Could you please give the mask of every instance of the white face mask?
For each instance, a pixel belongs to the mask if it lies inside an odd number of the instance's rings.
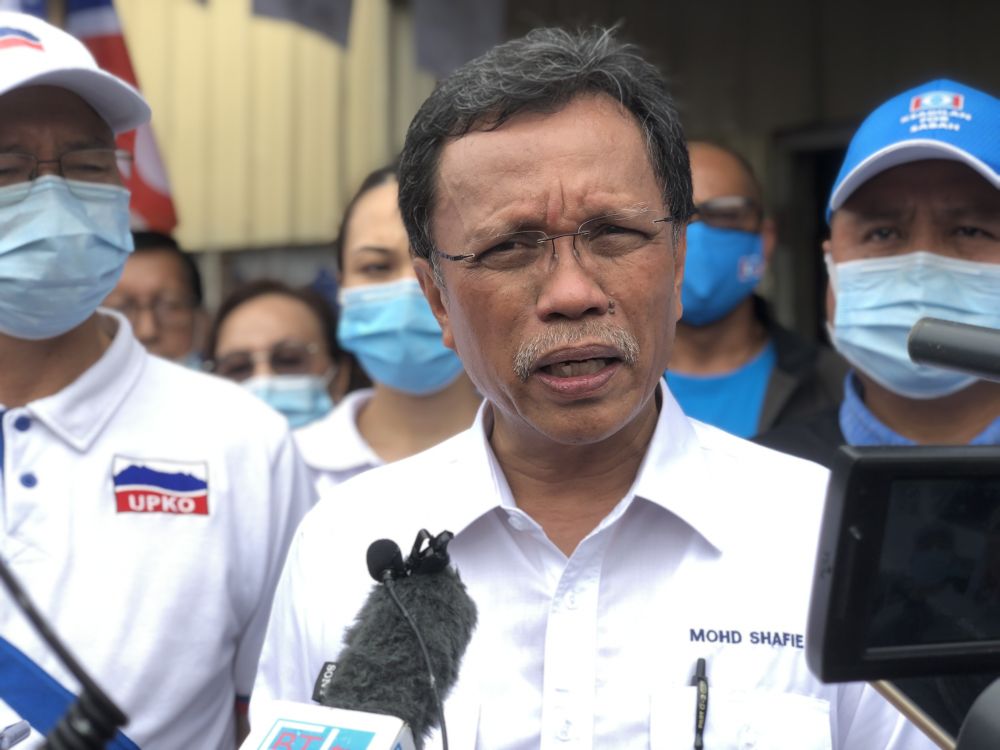
[[[0,188],[0,332],[21,339],[38,340],[56,337],[78,326],[88,318],[116,285],[133,244],[129,226],[129,191],[119,186],[74,182],[71,190],[68,181],[54,175],[36,178],[27,195],[14,203],[4,203],[4,193],[23,190],[22,184]]]
[[[976,381],[974,376],[911,362],[905,344],[911,328],[920,318],[928,317],[1000,329],[1000,264],[961,260],[925,251],[919,251],[900,255],[835,263],[828,254],[825,258],[832,290],[836,297],[835,319],[828,329],[834,346],[853,366],[887,389],[902,396],[915,399],[939,398],[962,390]]]

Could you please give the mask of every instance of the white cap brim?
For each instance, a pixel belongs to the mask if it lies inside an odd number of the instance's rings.
[[[841,182],[830,197],[829,211],[836,211],[862,185],[880,173],[896,166],[916,161],[936,159],[957,161],[966,164],[987,179],[995,187],[1000,188],[1000,175],[992,169],[984,162],[966,151],[951,144],[935,140],[907,140],[892,144],[876,152],[857,165]]]
[[[0,91],[0,95],[29,86],[51,85],[71,91],[87,102],[108,124],[115,134],[131,130],[150,120],[151,109],[143,97],[134,87],[103,70],[76,67],[63,69],[49,69],[36,75],[20,79],[14,85]]]

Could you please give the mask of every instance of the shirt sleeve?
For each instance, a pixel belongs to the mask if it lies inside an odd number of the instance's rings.
[[[315,502],[315,490],[309,472],[298,453],[290,433],[286,432],[270,464],[270,479],[268,496],[264,500],[268,503],[263,528],[254,529],[257,547],[244,551],[244,556],[265,556],[262,584],[257,593],[257,603],[239,640],[234,669],[237,697],[248,697],[253,686],[268,619],[272,609],[273,594],[292,539],[300,522]]]
[[[868,684],[852,683],[838,687],[837,715],[834,730],[834,747],[838,750],[938,750],[937,744],[932,741]]]
[[[309,652],[309,634],[303,631],[302,625],[308,617],[308,598],[301,590],[308,580],[304,573],[304,535],[301,528],[293,541],[276,591],[259,663],[250,706],[250,721],[252,727],[261,706],[271,700],[279,699],[300,702],[311,702],[312,685],[318,673],[318,665],[314,665]]]

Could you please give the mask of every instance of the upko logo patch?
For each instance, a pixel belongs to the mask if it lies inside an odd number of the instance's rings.
[[[972,120],[972,114],[965,110],[965,98],[963,94],[944,90],[933,90],[911,97],[909,107],[909,112],[900,118],[900,124],[908,127],[909,132],[913,134],[923,131],[934,130],[960,131],[962,124]]]
[[[113,461],[113,481],[117,513],[161,513],[183,515],[208,515],[208,468],[205,462],[173,462],[158,460],[138,459],[116,456]]]
[[[946,91],[932,91],[911,98],[910,111],[915,112],[920,110],[939,109],[952,109],[961,110],[964,106],[964,96],[960,94]]]
[[[371,732],[355,730],[289,719],[279,719],[268,733],[262,743],[258,746],[258,750],[368,750],[375,735]]]

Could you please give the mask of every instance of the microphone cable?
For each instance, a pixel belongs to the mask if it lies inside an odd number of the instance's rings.
[[[437,687],[437,683],[428,649],[417,625],[413,618],[396,593],[393,578],[392,570],[386,570],[383,574],[382,582],[385,586],[393,602],[409,626],[415,637],[422,653],[428,672],[431,693],[434,701],[440,728],[442,743],[442,750],[449,750],[447,731],[442,703]]]

